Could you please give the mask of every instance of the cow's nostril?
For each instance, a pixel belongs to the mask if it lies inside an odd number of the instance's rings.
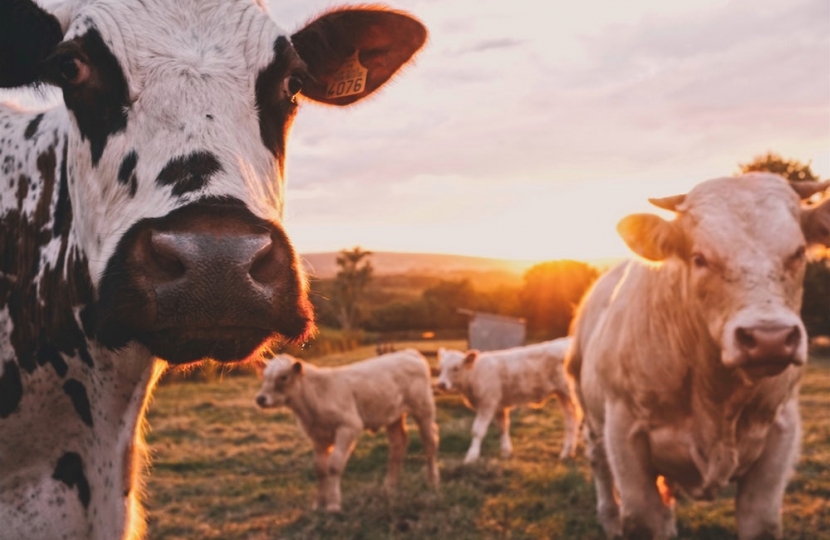
[[[149,254],[152,261],[158,268],[162,270],[171,278],[178,278],[185,274],[185,268],[180,251],[180,247],[171,235],[154,231],[150,231],[149,235]]]
[[[253,280],[261,284],[270,286],[279,281],[281,277],[291,264],[290,258],[280,249],[279,243],[272,240],[264,246],[255,253],[249,270],[249,274]]]
[[[757,346],[757,342],[751,331],[746,329],[742,327],[736,328],[735,335],[736,339],[740,347],[746,349],[752,349]]]
[[[256,398],[256,402],[259,407],[264,407],[266,403],[266,401],[265,396],[259,395]]]

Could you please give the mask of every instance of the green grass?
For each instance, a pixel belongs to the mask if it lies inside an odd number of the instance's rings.
[[[589,466],[582,455],[569,463],[558,460],[563,431],[560,411],[554,400],[541,410],[517,410],[512,414],[515,455],[508,460],[498,459],[498,441],[493,425],[483,446],[481,462],[470,467],[461,463],[469,444],[472,415],[454,395],[437,397],[442,485],[436,494],[424,482],[420,440],[410,423],[410,446],[398,491],[390,496],[380,486],[386,469],[387,447],[384,433],[363,435],[347,467],[342,485],[344,514],[330,515],[310,510],[315,488],[310,446],[288,410],[259,411],[252,402],[260,383],[254,376],[238,376],[219,381],[170,384],[159,387],[150,411],[148,440],[153,459],[145,496],[149,517],[149,539],[454,539],[561,539],[600,540],[604,538],[594,516],[595,501]],[[789,540],[830,540],[830,360],[812,360],[803,385],[801,404],[804,427],[803,455],[785,498],[785,537]],[[680,538],[715,540],[735,539],[734,504],[727,494],[712,502],[679,501],[677,510]],[[322,364],[337,365],[372,355],[372,347],[321,359]],[[416,344],[420,349],[432,350],[439,345]],[[463,347],[463,342],[439,344]]]

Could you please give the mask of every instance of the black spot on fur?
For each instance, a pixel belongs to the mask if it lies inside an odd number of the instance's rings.
[[[74,407],[84,423],[91,427],[93,423],[90,406],[85,386],[80,381],[73,379],[69,379],[64,383],[63,388],[64,392],[69,396]]]
[[[68,367],[66,363],[57,348],[50,344],[43,344],[38,348],[37,355],[37,361],[39,365],[51,364],[58,376],[63,377],[67,374]]]
[[[80,501],[85,508],[88,508],[90,500],[90,487],[84,472],[83,462],[80,455],[75,452],[65,452],[59,459],[56,465],[52,478],[62,482],[71,488],[77,487]]]
[[[22,397],[23,392],[19,369],[16,363],[12,361],[7,361],[3,363],[2,376],[0,376],[0,418],[5,418],[12,414],[16,409]]]
[[[178,196],[204,188],[215,173],[222,171],[222,166],[212,153],[201,151],[186,156],[182,156],[171,159],[160,172],[156,180],[157,184],[161,186],[173,186],[172,193]]]
[[[296,104],[283,95],[281,88],[283,80],[288,76],[293,64],[292,59],[296,57],[296,53],[286,37],[281,36],[276,39],[274,46],[274,52],[275,56],[272,62],[258,74],[255,86],[255,94],[259,120],[261,138],[266,148],[273,153],[279,162],[280,171],[283,171],[287,133],[297,109]]]
[[[137,191],[137,179],[135,172],[138,157],[135,151],[133,150],[126,155],[119,169],[118,176],[119,183],[129,187],[130,191],[130,196],[134,197]]]
[[[27,126],[27,127],[24,133],[24,138],[28,140],[32,138],[37,132],[38,127],[44,115],[41,113],[34,117]]]
[[[67,175],[67,156],[68,140],[64,138],[63,152],[60,167],[60,181],[58,197],[54,215],[53,228],[53,237],[64,236],[68,233],[69,226],[71,222],[71,204],[69,198]]]
[[[73,40],[86,55],[89,61],[90,73],[88,80],[75,86],[64,84],[62,88],[65,102],[68,108],[74,113],[82,138],[89,141],[93,166],[97,165],[105,149],[108,137],[124,130],[127,125],[127,111],[130,105],[128,86],[122,69],[117,59],[104,42],[99,32],[93,26],[84,35]],[[57,75],[53,74],[48,77],[58,85],[63,80]]]
[[[55,47],[64,37],[58,20],[30,0],[3,0],[0,4],[0,51],[4,51],[0,56],[0,87],[11,88],[32,84],[38,80],[38,70],[42,61],[50,55]]]

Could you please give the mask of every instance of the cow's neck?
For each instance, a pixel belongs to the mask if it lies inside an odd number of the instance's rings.
[[[691,455],[702,476],[699,497],[711,498],[729,481],[739,464],[739,421],[752,400],[757,398],[760,386],[735,370],[726,369],[722,364],[720,347],[711,337],[702,315],[693,308],[679,310],[678,306],[694,306],[694,302],[686,296],[688,275],[683,265],[667,263],[652,272],[653,286],[648,288],[648,313],[662,315],[650,318],[649,336],[644,343],[664,343],[662,350],[671,352],[666,361],[673,363],[676,373],[682,374],[682,386],[669,391],[684,396],[685,415],[692,440]]]
[[[73,233],[73,209],[68,194],[72,171],[67,165],[67,147],[71,145],[67,112],[60,107],[41,115],[0,108],[6,141],[24,141],[22,150],[0,145],[0,151],[14,164],[11,171],[3,171],[0,180],[5,186],[15,185],[13,190],[3,189],[0,222],[0,353],[0,478],[0,493],[29,494],[35,503],[33,521],[47,520],[55,513],[46,506],[50,496],[65,490],[67,523],[55,524],[90,538],[121,538],[133,523],[141,523],[133,480],[141,452],[132,441],[140,429],[149,392],[161,369],[145,348],[133,344],[117,352],[98,347],[92,336],[94,317],[94,294],[85,256]],[[10,435],[27,432],[25,443]],[[0,517],[8,512],[0,499]],[[13,448],[5,441],[18,441]]]

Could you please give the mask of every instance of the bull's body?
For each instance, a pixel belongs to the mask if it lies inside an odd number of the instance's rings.
[[[587,449],[597,489],[599,519],[609,537],[664,539],[676,534],[671,493],[677,489],[695,498],[711,499],[730,482],[737,483],[736,512],[740,540],[781,539],[782,498],[800,448],[798,386],[806,359],[806,333],[799,317],[807,243],[827,243],[827,204],[801,208],[796,194],[781,177],[761,174],[710,180],[685,195],[653,202],[677,213],[677,219],[668,222],[649,214],[630,216],[620,223],[620,232],[635,252],[658,263],[632,261],[613,268],[598,280],[579,307],[567,369],[573,379],[583,408]]]

